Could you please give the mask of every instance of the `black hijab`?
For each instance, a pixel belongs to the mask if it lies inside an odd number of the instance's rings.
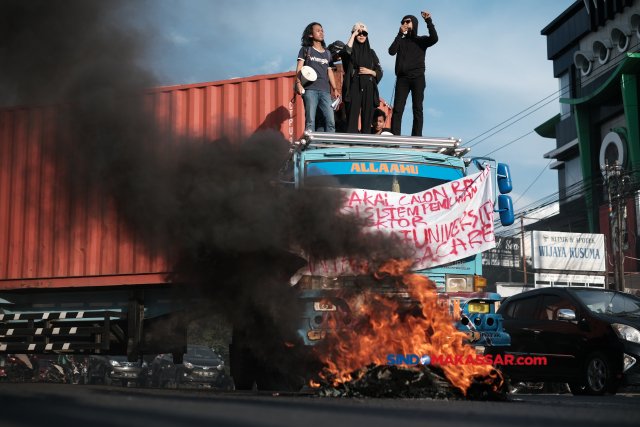
[[[352,59],[354,70],[356,70],[360,67],[364,67],[368,69],[373,69],[374,63],[373,55],[372,50],[369,43],[369,38],[368,35],[364,43],[359,43],[356,38],[352,47],[353,51],[352,55]]]

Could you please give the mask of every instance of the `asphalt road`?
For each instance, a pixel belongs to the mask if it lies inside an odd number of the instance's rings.
[[[58,426],[104,427],[109,426],[162,427],[191,426],[215,426],[246,427],[263,426],[330,427],[349,426],[386,427],[426,425],[431,427],[482,426],[500,427],[541,426],[545,427],[574,425],[584,427],[611,425],[617,427],[640,426],[640,394],[622,394],[611,397],[576,397],[569,395],[514,395],[510,402],[476,402],[392,399],[351,399],[319,398],[306,395],[281,395],[234,392],[219,392],[208,390],[172,390],[34,383],[0,383],[0,427],[25,426],[41,427]]]

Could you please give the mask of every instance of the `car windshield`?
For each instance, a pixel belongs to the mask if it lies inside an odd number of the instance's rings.
[[[187,347],[187,357],[198,358],[206,358],[208,359],[217,358],[217,354],[211,349],[206,347]]]
[[[578,297],[592,312],[597,313],[615,315],[635,315],[640,316],[640,298],[632,295],[615,292],[589,291],[576,291]]]
[[[367,162],[335,161],[333,162],[317,162],[308,164],[306,168],[305,185],[315,187],[352,188],[379,191],[394,192],[406,194],[415,194],[463,177],[463,173],[460,169],[442,166],[389,162]]]

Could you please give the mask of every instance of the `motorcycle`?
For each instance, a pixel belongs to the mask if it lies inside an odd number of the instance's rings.
[[[72,384],[78,384],[81,377],[81,367],[79,368],[78,364],[73,361],[69,361],[66,365],[66,369],[58,363],[50,363],[50,364],[47,370],[46,379],[53,382],[62,382]]]
[[[32,356],[27,356],[32,365],[31,369],[28,368],[24,361],[14,356],[6,358],[6,376],[8,381],[13,382],[30,382],[38,372],[39,364],[39,360],[37,355],[30,355]]]
[[[64,382],[66,381],[64,369],[59,365],[54,363],[50,363],[48,367],[46,372],[45,377],[47,381],[58,382]]]

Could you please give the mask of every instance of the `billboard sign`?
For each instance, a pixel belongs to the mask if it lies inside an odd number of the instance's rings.
[[[606,271],[605,258],[605,239],[603,234],[550,232],[544,231],[532,231],[532,250],[533,268],[538,269],[573,271],[595,271],[602,272]]]
[[[535,273],[535,282],[536,286],[547,286],[552,283],[556,286],[593,286],[604,287],[606,280],[605,276],[589,275],[565,274]]]
[[[521,268],[522,257],[521,242],[521,238],[495,236],[495,240],[496,244],[495,248],[484,252],[482,255],[482,264],[485,266],[493,266],[509,268]]]

